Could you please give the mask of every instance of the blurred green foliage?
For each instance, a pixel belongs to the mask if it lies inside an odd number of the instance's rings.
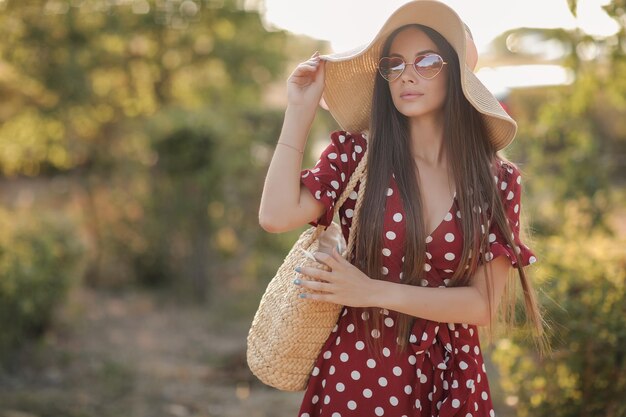
[[[55,307],[64,301],[69,286],[76,282],[80,273],[81,261],[85,248],[75,239],[76,233],[75,225],[70,220],[52,216],[36,217],[31,213],[18,213],[0,209],[0,286],[0,366],[4,365],[9,353],[25,340],[33,339],[41,336],[52,321]]]
[[[544,40],[559,40],[569,54],[563,61],[573,69],[576,78],[571,85],[515,91],[508,100],[521,129],[511,150],[526,176],[525,207],[532,207],[532,228],[536,234],[532,246],[538,254],[539,262],[532,272],[540,290],[540,296],[549,326],[548,337],[553,349],[551,356],[539,357],[533,343],[521,332],[514,332],[499,342],[494,353],[507,403],[522,417],[626,416],[626,406],[623,397],[626,390],[626,256],[626,193],[624,189],[626,178],[626,22],[623,18],[626,2],[618,0],[604,7],[621,26],[619,33],[607,39],[595,39],[578,31],[548,30],[543,32]],[[588,54],[590,42],[596,54],[591,60]],[[571,8],[576,11],[576,1],[569,1]],[[518,33],[522,34],[530,30],[520,29]]]

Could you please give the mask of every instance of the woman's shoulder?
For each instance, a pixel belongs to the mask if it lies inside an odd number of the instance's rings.
[[[344,148],[348,147],[352,148],[358,146],[362,147],[364,150],[367,146],[367,132],[350,132],[343,130],[336,130],[331,133],[330,137],[332,142],[337,146]]]

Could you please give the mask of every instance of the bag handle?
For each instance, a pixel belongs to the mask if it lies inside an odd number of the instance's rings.
[[[346,250],[342,255],[345,257],[352,251],[355,244],[358,227],[359,214],[362,204],[366,184],[367,170],[366,168],[369,146],[366,146],[364,153],[355,170],[352,174],[343,192],[340,196],[333,208],[333,218],[336,211],[342,206],[356,186],[356,184],[361,180],[360,191],[358,193],[351,225],[348,242]],[[312,236],[313,240],[318,238],[321,233],[327,226],[318,225]]]

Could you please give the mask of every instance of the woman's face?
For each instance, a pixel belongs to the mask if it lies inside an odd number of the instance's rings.
[[[447,92],[447,65],[443,65],[443,69],[433,79],[426,79],[417,74],[413,65],[416,56],[434,52],[441,54],[434,42],[423,32],[416,28],[410,27],[399,32],[392,42],[388,57],[397,56],[403,59],[408,65],[397,79],[388,83],[393,102],[399,112],[409,118],[417,118],[442,111]]]

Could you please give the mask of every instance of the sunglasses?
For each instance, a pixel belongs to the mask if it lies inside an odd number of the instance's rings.
[[[440,55],[434,53],[430,53],[425,55],[420,55],[416,57],[412,65],[417,74],[424,79],[432,79],[440,73],[444,65],[447,64]],[[408,64],[404,62],[402,58],[398,57],[384,57],[380,59],[378,66],[378,71],[383,78],[389,82],[392,82],[401,76]]]

